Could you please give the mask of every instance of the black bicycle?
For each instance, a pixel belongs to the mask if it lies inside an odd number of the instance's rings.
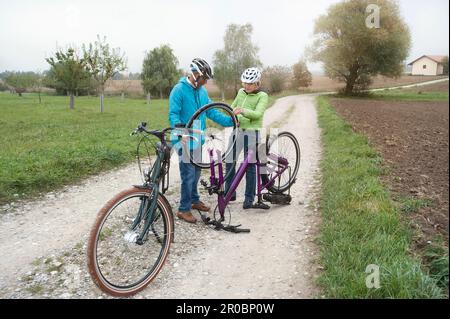
[[[102,291],[114,296],[130,296],[144,289],[157,275],[166,261],[174,235],[174,221],[171,207],[164,194],[168,188],[171,146],[167,140],[167,134],[174,129],[168,128],[161,131],[155,130],[148,131],[144,121],[131,134],[143,134],[138,144],[137,151],[138,164],[144,180],[142,185],[136,185],[117,194],[102,207],[91,230],[87,250],[87,261],[90,274],[93,280]]]

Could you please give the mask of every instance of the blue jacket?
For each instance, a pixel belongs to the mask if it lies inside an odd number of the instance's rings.
[[[194,88],[188,81],[187,77],[182,77],[177,85],[175,85],[172,90],[169,97],[169,114],[168,114],[170,126],[173,127],[181,125],[185,126],[196,111],[203,106],[213,102],[209,97],[207,91],[203,86],[197,89]],[[219,124],[224,127],[232,126],[232,122],[230,117],[225,115],[217,110],[212,109],[206,112],[206,116],[202,116],[199,123],[194,124],[194,128],[204,130],[206,129],[206,117]],[[176,137],[172,137],[173,142],[177,141]]]

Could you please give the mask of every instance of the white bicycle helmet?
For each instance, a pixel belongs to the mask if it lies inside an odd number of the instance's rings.
[[[241,78],[241,82],[246,83],[250,83],[248,84],[259,82],[261,79],[261,72],[258,68],[254,67],[252,67],[247,69],[242,73]]]

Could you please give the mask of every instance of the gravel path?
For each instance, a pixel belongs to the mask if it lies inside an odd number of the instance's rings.
[[[215,231],[200,223],[191,225],[175,219],[175,239],[168,260],[157,278],[142,292],[133,298],[315,298],[321,293],[313,282],[320,271],[316,262],[319,250],[314,241],[318,233],[320,214],[316,207],[316,196],[319,192],[320,131],[318,127],[313,95],[302,95],[282,98],[266,111],[264,123],[266,127],[280,126],[280,131],[290,131],[299,139],[302,155],[302,159],[296,183],[291,189],[293,200],[290,206],[272,206],[271,210],[242,210],[244,182],[238,192],[238,200],[230,205],[233,222],[251,230],[249,234],[235,234]],[[137,166],[133,164],[88,179],[78,185],[65,187],[62,191],[47,194],[44,198],[34,201],[13,203],[0,208],[6,212],[0,215],[0,298],[109,298],[95,287],[87,273],[85,252],[88,232],[100,207],[116,193],[140,182]],[[173,155],[171,169],[171,190],[166,194],[175,212],[178,206],[179,180],[177,157]],[[202,200],[214,207],[215,198],[201,192]]]

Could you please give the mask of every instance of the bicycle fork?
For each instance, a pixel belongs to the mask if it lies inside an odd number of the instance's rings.
[[[131,227],[131,231],[125,235],[125,240],[129,242],[136,243],[141,246],[144,242],[144,239],[147,234],[150,227],[155,220],[156,215],[155,212],[157,204],[158,188],[157,186],[153,185],[152,190],[149,196],[144,196],[140,198],[141,202],[136,218],[135,218]],[[144,226],[139,234],[134,231],[139,224],[144,220]]]

